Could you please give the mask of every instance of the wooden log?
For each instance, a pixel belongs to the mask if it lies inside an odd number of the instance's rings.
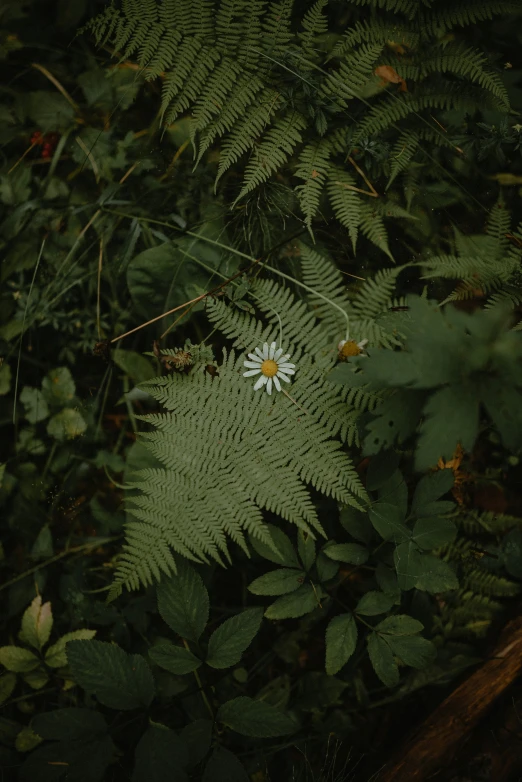
[[[449,766],[456,753],[466,739],[483,718],[494,703],[514,681],[522,668],[522,617],[518,616],[506,625],[490,657],[439,706],[411,735],[374,778],[377,782],[423,782],[434,775],[441,780],[440,771]]]

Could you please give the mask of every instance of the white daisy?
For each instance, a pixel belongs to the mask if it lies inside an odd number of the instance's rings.
[[[254,385],[254,390],[258,390],[265,385],[268,394],[271,394],[273,384],[277,391],[281,391],[280,379],[290,383],[290,375],[295,374],[295,364],[287,362],[291,355],[283,355],[283,348],[277,349],[276,342],[272,342],[269,347],[268,343],[264,343],[262,350],[256,346],[255,353],[248,353],[249,361],[244,361],[244,366],[250,369],[242,375],[248,377],[259,374],[261,375]]]
[[[341,340],[338,345],[339,357],[341,360],[345,360],[352,356],[365,355],[364,349],[368,342],[368,339],[364,339],[359,342],[356,342],[352,340]]]

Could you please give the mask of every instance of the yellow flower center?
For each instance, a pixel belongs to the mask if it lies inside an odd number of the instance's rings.
[[[261,371],[263,375],[270,378],[276,375],[278,370],[278,366],[276,362],[272,359],[264,360],[261,366]]]
[[[361,354],[361,350],[355,341],[346,341],[342,348],[340,352],[342,356],[346,358],[351,356],[355,356]]]

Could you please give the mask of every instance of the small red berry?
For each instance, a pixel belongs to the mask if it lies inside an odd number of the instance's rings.
[[[31,137],[31,144],[36,145],[41,145],[43,142],[43,136],[41,132],[42,131],[36,131]]]

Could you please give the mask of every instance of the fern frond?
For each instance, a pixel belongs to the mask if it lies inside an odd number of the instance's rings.
[[[334,47],[329,55],[328,60],[335,58],[342,57],[349,52],[356,46],[370,42],[383,45],[390,41],[409,48],[417,48],[420,38],[418,33],[408,25],[401,25],[397,20],[391,21],[384,21],[374,17],[370,20],[358,21],[354,26],[346,31],[341,39]]]
[[[262,24],[262,34],[263,48],[268,56],[264,63],[260,63],[261,69],[266,72],[274,67],[274,62],[279,62],[285,58],[288,46],[293,36],[290,26],[293,0],[280,0],[275,2],[271,2]]]
[[[489,91],[507,107],[509,107],[509,100],[507,90],[499,75],[484,68],[487,59],[485,55],[462,44],[446,45],[442,51],[436,52],[433,56],[429,56],[422,61],[420,77],[424,77],[432,73],[443,73],[450,72],[463,77],[467,77],[472,81],[476,82],[484,89]]]
[[[235,204],[245,195],[267,180],[273,172],[281,168],[286,162],[296,147],[302,140],[302,132],[306,126],[306,120],[299,112],[295,111],[275,122],[255,149],[252,157],[245,169],[244,184],[234,203]]]
[[[355,179],[350,173],[336,167],[332,167],[329,176],[327,184],[327,190],[330,202],[335,215],[342,225],[348,229],[349,234],[352,244],[353,252],[355,253],[358,234],[358,229],[361,219],[362,198],[353,189],[357,187]]]
[[[390,176],[386,188],[387,191],[397,176],[408,167],[416,152],[419,146],[419,137],[417,133],[413,131],[405,131],[398,137],[391,154]]]
[[[302,277],[305,284],[319,293],[348,313],[350,308],[350,301],[344,290],[345,285],[341,274],[333,262],[320,253],[300,242],[299,246]],[[346,328],[346,320],[338,310],[330,305],[324,298],[311,294],[308,298],[315,317],[319,319],[323,328],[331,337],[333,343],[344,336]]]
[[[390,12],[399,12],[404,14],[410,19],[414,19],[419,10],[419,4],[418,0],[349,0],[353,5],[360,6],[369,6],[378,9],[383,9]]]
[[[329,160],[331,153],[330,142],[326,139],[320,139],[305,146],[300,154],[298,167],[295,172],[296,176],[304,180],[304,184],[300,185],[295,188],[305,219],[305,223],[312,237],[312,220],[317,212],[322,192],[328,173],[330,165]]]
[[[385,253],[393,261],[393,257],[389,249],[387,235],[383,220],[378,209],[372,205],[362,202],[360,214],[360,230],[369,240]]]
[[[462,582],[464,587],[480,594],[498,597],[513,597],[519,594],[521,590],[520,586],[514,582],[478,567],[470,567],[463,577]]]
[[[352,99],[359,96],[362,89],[372,77],[376,62],[380,55],[383,47],[381,43],[363,44],[357,51],[344,56],[337,71],[329,73],[321,86],[320,95],[333,96],[348,99]]]
[[[302,54],[309,60],[313,60],[317,59],[318,54],[316,46],[316,38],[328,32],[328,25],[327,20],[323,13],[323,9],[327,6],[329,0],[317,0],[314,4],[305,14],[302,21],[302,25],[303,31],[298,34],[300,41]]]
[[[434,7],[435,13],[421,15],[420,21],[424,30],[431,34],[452,29],[454,27],[462,27],[482,21],[493,19],[495,15],[506,15],[520,12],[520,5],[517,0],[496,0],[492,2],[488,0],[459,0],[451,2],[445,7]]]

